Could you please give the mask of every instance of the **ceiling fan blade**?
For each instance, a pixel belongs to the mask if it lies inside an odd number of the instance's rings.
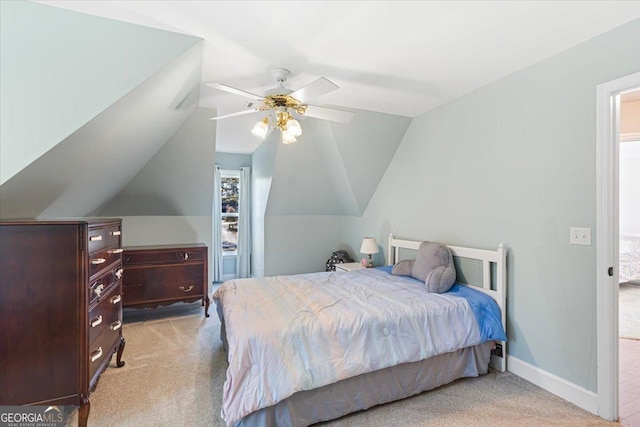
[[[311,100],[328,93],[338,89],[339,87],[327,79],[322,77],[307,85],[289,94],[289,95],[304,104],[307,100]]]
[[[220,116],[218,116],[210,118],[210,120],[216,120],[223,119],[236,116],[244,115],[261,111],[260,109],[252,109],[248,110],[245,110]]]
[[[219,83],[207,83],[206,85],[213,88],[221,90],[238,95],[251,99],[258,100],[262,101],[265,98],[255,94],[242,90],[235,88]]]
[[[354,114],[353,112],[324,107],[313,105],[307,105],[306,112],[305,110],[304,116],[322,119],[342,123],[346,123],[350,122]]]

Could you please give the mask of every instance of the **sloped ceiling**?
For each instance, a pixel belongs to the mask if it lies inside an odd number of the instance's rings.
[[[100,216],[172,215],[203,216],[210,216],[213,204],[213,167],[215,160],[215,122],[208,119],[217,113],[213,109],[197,108],[172,137],[106,207],[99,212]]]
[[[266,214],[270,216],[283,215],[362,215],[404,135],[411,121],[406,117],[355,109],[354,119],[347,125],[315,120],[305,120],[303,124],[305,131],[295,144],[286,145],[278,143],[274,171]],[[269,138],[279,140],[278,132],[272,132]]]
[[[55,217],[92,215],[125,186],[176,131],[187,117],[197,108],[202,56],[201,45],[197,39],[191,37],[177,49],[171,46],[170,33],[149,29],[153,34],[162,33],[153,44],[147,35],[138,34],[132,39],[115,36],[132,25],[114,22],[113,28],[102,18],[86,17],[91,21],[76,28],[77,32],[57,39],[57,43],[64,44],[74,39],[86,41],[85,34],[92,34],[93,25],[102,32],[101,37],[107,40],[114,34],[114,45],[104,42],[89,49],[66,52],[67,62],[61,61],[56,64],[54,74],[76,74],[76,64],[92,64],[97,67],[104,62],[113,62],[115,67],[126,71],[103,76],[105,81],[91,79],[91,84],[79,77],[76,81],[66,80],[60,83],[68,86],[66,102],[59,103],[56,96],[27,92],[24,96],[33,107],[33,112],[24,111],[31,119],[24,117],[21,126],[1,136],[3,170],[10,178],[0,186],[0,217]],[[50,21],[48,15],[39,9],[47,6],[37,5],[28,28],[50,28],[50,32],[36,31],[43,38],[52,37],[56,27],[76,22],[76,13],[55,9],[56,13],[69,14],[67,18]],[[2,81],[2,127],[11,122],[9,114],[15,115],[12,92],[28,83],[11,72],[12,79]],[[162,60],[155,60],[152,53],[147,56],[145,39],[151,51],[160,50],[163,43],[168,42],[173,61],[164,52]],[[57,121],[48,116],[69,118],[66,125],[56,131],[47,124]],[[27,156],[16,155],[16,148],[24,145],[30,150]],[[39,49],[39,39],[30,41],[23,49]],[[143,70],[127,74],[126,70],[137,68],[137,63],[147,63]],[[48,143],[40,147],[31,140],[37,135]],[[97,96],[102,101],[89,104],[84,100]],[[3,20],[12,21],[14,15],[6,16],[3,1]],[[44,45],[55,49],[55,43],[49,39]],[[10,172],[4,171],[4,161],[12,168]],[[16,13],[32,13],[30,9]],[[6,66],[3,59],[3,80]],[[112,104],[101,112],[107,102]],[[143,43],[138,45],[138,35]],[[24,30],[17,35],[30,32]],[[182,41],[185,36],[177,35]]]
[[[2,88],[0,99],[0,185],[10,178],[84,125],[201,40],[194,37],[107,19],[24,1],[9,2],[1,1],[0,6],[0,84]]]
[[[330,104],[344,107],[414,117],[640,16],[640,1],[479,1],[154,1],[150,0],[102,1],[48,0],[48,4],[93,14],[198,36],[205,40],[200,106],[217,108],[219,115],[244,109],[245,99],[203,85],[208,82],[220,82],[258,94],[276,86],[270,72],[273,67],[285,67],[293,72],[286,86],[295,90],[323,75],[340,86],[339,90],[313,100],[312,104]],[[218,125],[217,151],[243,153],[252,153],[260,142],[248,132],[259,117],[241,116],[223,121]]]

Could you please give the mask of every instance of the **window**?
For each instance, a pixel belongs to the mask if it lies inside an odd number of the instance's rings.
[[[238,214],[238,200],[240,187],[239,180],[240,176],[239,171],[229,171],[221,170],[221,224],[222,248],[224,254],[235,254],[237,249],[237,239],[239,215]]]

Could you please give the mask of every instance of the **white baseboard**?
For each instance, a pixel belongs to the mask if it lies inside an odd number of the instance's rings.
[[[598,399],[597,394],[562,378],[541,369],[519,359],[509,354],[508,363],[508,371],[513,373],[541,388],[550,392],[589,412],[598,415]]]

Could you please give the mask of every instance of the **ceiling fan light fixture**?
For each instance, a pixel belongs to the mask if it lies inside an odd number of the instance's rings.
[[[254,135],[261,138],[261,139],[265,139],[268,131],[269,129],[268,121],[268,117],[265,117],[264,119],[256,123],[251,132]]]
[[[282,68],[273,69],[273,75],[277,83],[277,87],[269,90],[264,96],[258,95],[220,83],[211,83],[207,85],[217,89],[245,97],[251,100],[245,106],[245,110],[211,118],[215,120],[266,111],[270,114],[254,125],[252,134],[264,140],[272,130],[280,129],[283,143],[288,144],[296,142],[296,138],[302,134],[300,122],[293,117],[292,113],[296,113],[301,118],[310,117],[342,123],[349,123],[354,113],[333,108],[307,104],[307,100],[313,99],[338,89],[337,85],[323,77],[319,78],[297,90],[293,91],[283,86],[290,74],[289,70]]]

